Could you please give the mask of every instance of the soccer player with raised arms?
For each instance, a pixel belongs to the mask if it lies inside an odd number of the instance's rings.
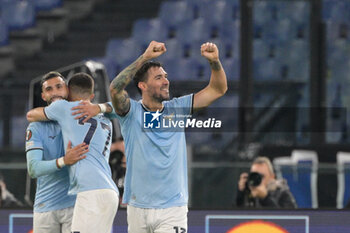
[[[145,112],[153,112],[155,118],[164,113],[178,113],[182,115],[190,115],[193,110],[209,106],[212,102],[224,95],[227,90],[227,82],[225,73],[219,59],[219,52],[217,46],[212,43],[204,43],[200,49],[202,56],[207,59],[211,68],[211,75],[209,83],[205,88],[197,93],[187,95],[169,100],[169,82],[166,72],[160,63],[150,61],[166,52],[166,46],[162,43],[152,41],[144,53],[133,63],[127,67],[111,81],[110,90],[114,109],[121,126],[122,135],[124,139],[127,164],[124,188],[123,203],[127,204],[128,233],[187,233],[187,212],[188,192],[186,144],[184,130],[173,132],[161,130],[155,130],[145,131],[142,117]],[[143,100],[137,101],[129,98],[125,88],[133,80],[141,92]]]

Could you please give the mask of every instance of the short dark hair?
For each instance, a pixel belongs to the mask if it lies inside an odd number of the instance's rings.
[[[68,84],[69,91],[75,94],[87,96],[93,94],[94,90],[94,81],[92,77],[89,74],[80,72],[82,73],[77,73],[75,74],[69,79]]]
[[[153,61],[149,61],[147,62],[141,66],[141,67],[136,73],[133,79],[138,90],[142,95],[141,89],[138,87],[138,83],[141,82],[145,82],[147,79],[147,71],[152,67],[162,67],[162,64],[159,62]]]
[[[40,83],[41,88],[42,90],[43,83],[50,79],[58,77],[62,78],[65,83],[66,83],[66,80],[63,75],[58,72],[54,71],[52,71],[42,76]]]

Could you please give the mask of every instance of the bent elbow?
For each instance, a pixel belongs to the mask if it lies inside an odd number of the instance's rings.
[[[222,97],[228,90],[228,88],[226,84],[225,88],[223,88],[222,93]]]
[[[33,117],[30,111],[28,113],[27,111],[26,118],[29,122],[33,122]]]
[[[228,89],[227,84],[226,86],[219,89],[218,92],[219,98],[223,96],[224,96]]]

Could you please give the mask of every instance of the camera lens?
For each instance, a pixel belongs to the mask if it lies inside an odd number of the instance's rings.
[[[263,175],[259,174],[261,173],[254,172],[250,172],[252,173],[249,173],[247,181],[247,185],[250,186],[255,187],[260,185],[262,181]]]

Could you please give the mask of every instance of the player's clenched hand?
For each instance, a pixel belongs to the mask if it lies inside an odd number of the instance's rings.
[[[81,101],[78,106],[73,107],[71,110],[73,111],[72,114],[73,115],[78,115],[73,119],[79,119],[85,117],[85,118],[83,121],[83,123],[87,122],[89,119],[95,116],[100,113],[100,108],[97,104],[93,104],[89,101],[85,100],[83,101]]]
[[[84,143],[82,143],[72,148],[72,144],[71,141],[69,141],[67,146],[66,153],[64,157],[64,161],[65,165],[70,165],[74,164],[78,161],[83,159],[86,158],[86,155],[83,155],[88,152],[88,145],[87,145]]]
[[[208,42],[201,45],[201,55],[206,58],[210,61],[218,61],[219,59],[219,52],[217,46],[213,43]]]
[[[150,42],[150,43],[148,47],[145,51],[143,55],[143,57],[147,60],[149,60],[158,57],[164,53],[166,52],[166,48],[164,43],[157,42],[155,41]]]

